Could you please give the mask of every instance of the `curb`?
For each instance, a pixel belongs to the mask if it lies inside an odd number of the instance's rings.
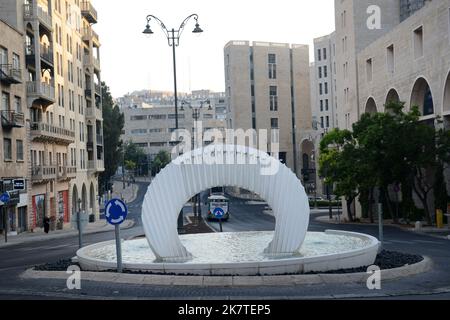
[[[67,233],[63,233],[46,238],[36,239],[30,239],[26,241],[12,242],[4,243],[0,243],[0,249],[23,244],[34,242],[40,242],[52,240],[62,239],[67,238],[78,235],[78,231],[74,232],[73,230],[69,230]],[[82,235],[88,235],[114,231],[114,229],[112,230],[94,230],[82,233],[84,234]],[[127,220],[131,222],[129,226],[122,229],[120,230],[125,230],[133,228],[135,224],[135,220]]]
[[[365,283],[370,275],[366,273],[342,274],[293,275],[269,276],[227,276],[223,277],[203,276],[186,276],[152,275],[125,274],[94,272],[81,272],[82,280],[106,283],[135,284],[144,285],[175,286],[208,287],[256,287],[254,286],[272,287],[306,285],[340,284],[351,283]],[[433,265],[432,260],[428,257],[424,257],[424,260],[419,263],[413,265],[409,265],[399,268],[381,271],[381,277],[383,281],[390,280],[394,280],[420,274],[431,270]],[[28,269],[19,276],[23,279],[59,279],[66,280],[71,273],[60,271],[55,272],[51,271],[37,271],[32,269]]]

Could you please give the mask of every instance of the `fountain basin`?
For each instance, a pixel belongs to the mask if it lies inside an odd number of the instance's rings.
[[[227,276],[234,275],[238,276],[296,274],[312,272],[322,272],[368,266],[373,264],[378,253],[379,241],[371,236],[357,233],[329,230],[324,233],[309,232],[299,254],[295,256],[268,256],[263,253],[264,249],[273,238],[273,232],[218,233],[197,235],[187,235],[179,237],[183,244],[193,256],[193,260],[177,263],[157,262],[148,244],[146,239],[140,239],[124,241],[122,245],[123,264],[124,270],[157,274],[194,275],[220,275]],[[93,244],[77,251],[78,262],[84,271],[108,271],[116,269],[115,241]]]

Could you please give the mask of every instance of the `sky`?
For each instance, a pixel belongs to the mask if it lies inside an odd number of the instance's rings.
[[[208,89],[214,91],[225,91],[223,47],[231,40],[241,40],[305,44],[309,44],[312,53],[313,39],[331,33],[334,29],[334,0],[200,0],[129,0],[125,1],[91,0],[97,10],[99,22],[93,27],[100,37],[101,49],[102,80],[110,87],[113,97],[117,98],[132,91],[145,89],[169,91],[174,91],[172,51],[162,30],[154,20],[151,25],[154,34],[146,37],[142,32],[145,28],[147,15],[151,14],[161,19],[168,28],[178,29],[182,21],[191,14],[195,13],[199,15],[199,23],[204,32],[199,35],[192,34],[196,20],[189,20],[176,51],[177,56],[178,90],[182,92],[189,92],[193,90]]]

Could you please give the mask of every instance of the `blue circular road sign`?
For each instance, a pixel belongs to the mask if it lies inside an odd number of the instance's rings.
[[[10,197],[9,193],[5,192],[7,193],[2,194],[0,197],[0,201],[6,204],[10,201]]]
[[[218,219],[222,219],[225,215],[225,213],[223,209],[221,208],[216,208],[213,213],[216,218]]]
[[[118,199],[112,199],[106,204],[105,209],[105,217],[109,224],[114,225],[119,225],[123,223],[126,219],[128,214],[128,209],[125,203],[122,201]]]

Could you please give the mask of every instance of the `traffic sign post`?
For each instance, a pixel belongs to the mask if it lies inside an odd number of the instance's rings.
[[[105,216],[108,223],[115,226],[116,253],[117,259],[117,273],[123,273],[122,254],[120,233],[120,225],[125,221],[128,214],[128,209],[126,205],[122,200],[116,199],[112,199],[106,204],[105,209]]]
[[[2,205],[3,221],[4,229],[4,233],[5,243],[9,242],[8,241],[8,224],[7,209],[7,205],[10,200],[10,196],[8,192],[6,192],[0,196],[0,204]]]
[[[222,208],[218,207],[219,208],[215,208],[213,213],[215,217],[219,220],[220,230],[221,234],[223,232],[223,228],[222,221],[225,214],[224,210]]]

